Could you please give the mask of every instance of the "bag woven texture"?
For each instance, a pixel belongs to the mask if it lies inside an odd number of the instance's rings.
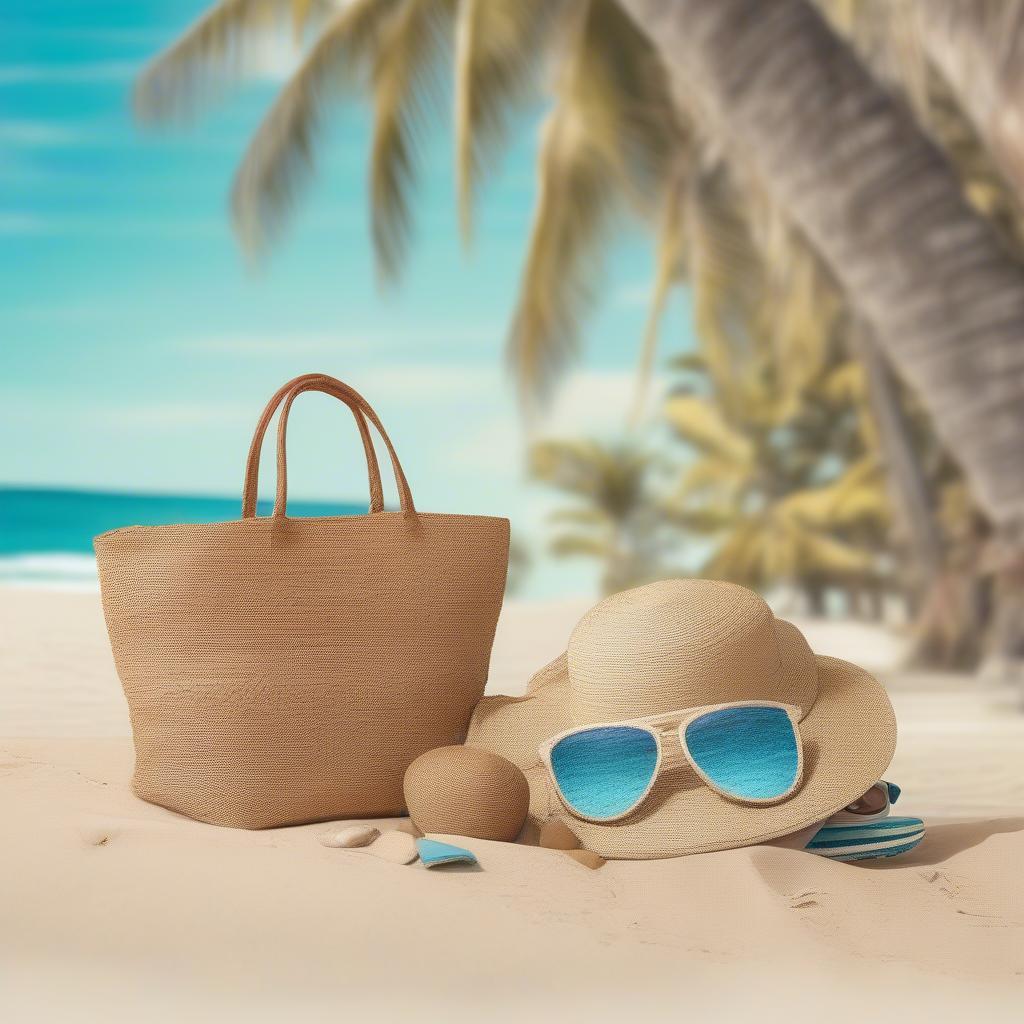
[[[402,778],[410,762],[429,749],[463,742],[472,710],[483,692],[507,568],[509,523],[503,518],[417,512],[394,447],[373,410],[353,388],[320,373],[291,380],[272,397],[257,426],[247,464],[241,520],[226,523],[122,528],[95,538],[105,617],[117,668],[129,706],[136,752],[134,788],[138,796],[200,820],[234,827],[259,828],[346,817],[390,816],[403,812]],[[352,409],[367,454],[371,500],[367,515],[292,519],[287,516],[286,436],[288,415],[295,397],[309,389],[331,394]],[[283,404],[277,428],[277,488],[273,515],[256,517],[257,476],[263,436],[278,406]],[[367,423],[374,425],[392,459],[401,510],[384,511],[380,475]]]

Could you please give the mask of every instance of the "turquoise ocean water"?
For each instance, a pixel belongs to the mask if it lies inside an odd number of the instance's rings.
[[[240,518],[240,503],[238,498],[120,493],[111,492],[0,487],[0,585],[44,586],[65,589],[95,589],[97,585],[92,539],[101,532],[123,526],[227,521]],[[289,516],[360,514],[366,511],[365,504],[289,501]],[[259,514],[269,514],[271,502],[260,502]]]

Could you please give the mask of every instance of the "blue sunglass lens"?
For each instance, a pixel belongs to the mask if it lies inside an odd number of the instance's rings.
[[[616,818],[626,813],[641,799],[654,777],[658,760],[658,748],[654,737],[645,730],[630,726],[603,726],[572,734],[559,741],[551,750],[550,759],[553,774],[563,798],[570,808],[584,817],[600,820]]]
[[[783,797],[794,785],[798,776],[800,759],[797,734],[789,716],[783,708],[748,706],[721,709],[704,714],[688,724],[685,730],[686,746],[694,763],[714,785],[724,793],[741,800],[769,800]]]

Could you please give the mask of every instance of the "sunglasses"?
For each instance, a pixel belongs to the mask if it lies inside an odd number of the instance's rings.
[[[622,819],[640,806],[649,795],[662,768],[688,762],[704,784],[728,800],[752,804],[772,804],[790,797],[800,785],[803,766],[798,707],[767,701],[752,701],[713,705],[615,723],[578,727],[549,738],[538,750],[563,804],[575,816],[598,824]],[[673,736],[678,740],[666,751],[665,739]]]

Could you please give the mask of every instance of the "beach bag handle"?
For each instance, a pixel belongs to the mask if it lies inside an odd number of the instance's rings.
[[[272,516],[279,518],[286,516],[287,490],[286,440],[288,415],[295,399],[305,391],[317,391],[333,396],[351,408],[359,429],[367,459],[370,493],[370,513],[383,511],[383,497],[379,466],[366,421],[370,421],[387,448],[392,465],[402,511],[408,514],[415,514],[415,508],[407,480],[391,441],[376,413],[362,395],[339,380],[324,374],[306,374],[296,378],[286,384],[270,399],[257,425],[247,459],[242,508],[242,518],[255,517],[260,455],[266,430],[278,406],[282,406],[277,428],[277,475],[275,501]]]
[[[326,378],[322,373],[302,375],[283,385],[271,398],[260,417],[248,452],[243,493],[242,518],[251,518],[255,516],[257,504],[259,461],[265,433],[273,416],[280,404],[292,390],[305,381]],[[362,411],[350,399],[341,398],[343,402],[349,406],[357,423],[367,460],[370,497],[369,513],[383,512],[383,494],[379,466],[371,437]]]

